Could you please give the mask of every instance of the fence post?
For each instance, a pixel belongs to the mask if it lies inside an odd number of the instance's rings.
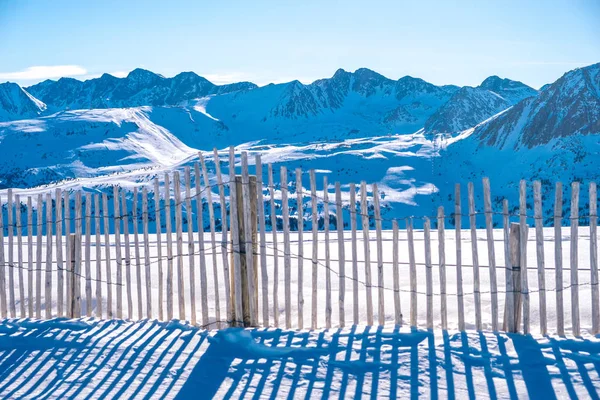
[[[71,281],[68,307],[67,308],[67,318],[75,318],[80,316],[80,297],[81,299],[79,272],[77,269],[77,246],[81,246],[81,242],[77,240],[78,236],[75,234],[70,234],[69,237],[70,263],[68,266],[68,271],[70,275],[66,278]]]
[[[230,217],[234,218],[238,221],[237,225],[240,243],[244,243],[239,247],[240,257],[240,269],[242,296],[242,315],[244,326],[255,326],[258,320],[257,305],[258,294],[257,275],[257,262],[253,263],[252,267],[254,271],[251,275],[253,281],[250,285],[248,271],[248,260],[246,256],[246,229],[249,228],[251,232],[252,244],[251,248],[254,254],[257,254],[258,249],[257,236],[257,199],[256,176],[249,176],[249,190],[250,194],[249,199],[244,200],[243,184],[241,175],[235,175],[237,214]],[[244,216],[244,207],[249,204],[251,216],[251,227],[246,227]],[[235,304],[235,286],[231,292],[231,304]],[[231,280],[235,281],[235,267],[231,269]],[[238,320],[239,316],[234,315],[233,321]],[[252,259],[255,260],[257,256],[253,255]],[[253,293],[249,293],[251,289]],[[235,307],[233,311],[235,315]]]
[[[508,327],[508,331],[514,333],[519,331],[522,301],[521,294],[521,253],[521,235],[519,223],[511,223],[510,227],[509,246],[510,265],[508,265],[510,278],[506,285],[508,294],[506,307],[507,311]],[[524,240],[528,240],[525,236]],[[523,271],[525,274],[527,271]]]

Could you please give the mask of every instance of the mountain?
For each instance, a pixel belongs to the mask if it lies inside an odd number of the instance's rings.
[[[177,105],[190,100],[207,96],[228,93],[233,91],[253,89],[257,86],[249,82],[243,82],[227,85],[216,85],[192,72],[183,72],[172,78],[167,78],[149,71],[141,69],[135,69],[124,78],[117,78],[108,74],[104,74],[99,78],[82,81],[70,78],[62,78],[57,81],[48,80],[26,88],[30,93],[43,101],[54,110],[78,109],[117,108],[143,106],[160,106]]]
[[[478,87],[463,87],[456,91],[450,100],[425,122],[424,127],[426,132],[435,133],[456,133],[474,126],[481,122],[529,97],[536,96],[538,92],[534,89],[520,82],[507,79],[502,79],[496,76],[487,77]]]
[[[17,84],[15,83],[6,82],[6,83],[0,85],[0,121],[8,121],[22,119],[34,118],[42,114],[46,108],[45,104],[32,96]]]

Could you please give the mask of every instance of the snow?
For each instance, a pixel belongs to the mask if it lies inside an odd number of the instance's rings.
[[[600,340],[590,337],[576,338],[510,335],[488,332],[430,332],[402,327],[382,328],[359,326],[343,329],[300,331],[231,328],[219,331],[206,331],[177,322],[99,320],[95,319],[67,320],[5,320],[0,323],[0,397],[29,399],[94,398],[169,399],[254,398],[417,398],[517,398],[526,397],[537,398],[596,397],[600,389],[600,377],[596,366],[599,358]]]

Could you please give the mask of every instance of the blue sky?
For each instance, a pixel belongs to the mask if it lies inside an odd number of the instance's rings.
[[[600,61],[600,0],[542,1],[369,1],[212,1],[146,1],[0,0],[0,81],[10,80],[26,85],[48,78],[70,76],[85,79],[107,72],[120,76],[139,66],[169,76],[185,71],[194,71],[218,83],[247,80],[262,84],[298,79],[304,82],[330,76],[340,67],[351,71],[365,66],[396,80],[405,75],[417,76],[436,84],[477,85],[490,74],[519,80],[536,87],[555,80],[568,70]]]

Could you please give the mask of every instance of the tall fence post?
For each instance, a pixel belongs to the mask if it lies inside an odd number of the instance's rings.
[[[71,281],[70,287],[71,291],[68,298],[67,317],[70,318],[79,318],[81,313],[80,306],[81,295],[80,288],[80,274],[77,256],[81,251],[77,246],[81,246],[81,241],[77,234],[71,234],[69,237],[70,263],[68,266],[68,271],[70,276],[66,277]]]
[[[509,249],[510,265],[508,266],[510,278],[506,284],[508,293],[506,306],[508,323],[508,331],[514,333],[519,331],[521,315],[522,300],[521,295],[521,273],[527,273],[527,271],[521,271],[521,240],[527,240],[527,237],[521,238],[520,223],[511,223],[509,237]]]
[[[242,299],[242,317],[244,326],[255,326],[258,324],[257,299],[258,301],[257,262],[256,254],[258,254],[257,232],[258,228],[257,223],[257,197],[256,176],[249,176],[248,187],[249,185],[249,196],[244,196],[243,176],[237,174],[235,178],[237,211],[237,215],[232,214],[230,218],[234,218],[238,221],[237,226],[239,240],[241,244],[239,247],[240,257],[240,268]],[[247,249],[253,253],[251,257],[247,256],[246,242],[250,236],[252,244]],[[245,212],[250,212],[250,226],[248,227],[245,218]],[[235,285],[231,293],[231,303],[235,304]],[[235,272],[233,267],[231,270],[231,280],[235,281]],[[239,316],[234,315],[233,321],[239,321]],[[248,263],[249,259],[256,262]],[[247,229],[250,235],[246,236]],[[250,267],[254,271],[248,271]],[[232,265],[235,265],[232,259]],[[235,307],[233,311],[235,315]]]

